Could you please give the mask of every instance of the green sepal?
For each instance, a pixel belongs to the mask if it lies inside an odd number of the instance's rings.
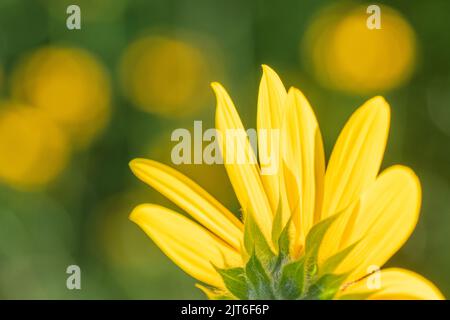
[[[348,274],[333,274],[339,265],[355,247],[358,241],[330,257],[319,268],[318,259],[319,251],[326,233],[340,214],[333,215],[312,227],[305,240],[305,246],[300,258],[294,261],[290,255],[290,220],[283,226],[281,216],[281,207],[279,206],[275,215],[272,229],[271,244],[269,244],[254,220],[254,215],[246,214],[244,239],[242,243],[244,256],[247,261],[244,267],[216,268],[224,283],[226,289],[211,289],[198,286],[212,299],[331,299],[335,297],[336,293],[340,290]],[[273,244],[276,249],[271,249]],[[276,250],[277,254],[272,251]]]
[[[305,259],[304,266],[305,276],[305,280],[308,284],[317,274],[318,270],[318,255],[321,244],[324,237],[327,231],[332,224],[338,216],[338,213],[318,223],[312,227],[308,234],[306,238],[305,245],[305,253],[304,255]]]
[[[352,244],[330,257],[324,262],[319,271],[319,275],[322,275],[327,274],[335,272],[334,271],[355,247],[359,242],[359,241]]]
[[[273,264],[275,256],[270,246],[267,242],[264,236],[254,220],[253,215],[249,212],[246,216],[244,223],[244,247],[246,251],[249,256],[257,255],[261,262],[267,267]]]
[[[321,221],[312,227],[308,234],[306,238],[305,244],[305,248],[306,254],[311,253],[309,254],[317,256],[317,254],[323,239],[327,231],[333,222],[335,221],[339,214],[328,217]]]
[[[304,285],[304,261],[305,260],[301,259],[296,261],[288,263],[283,266],[277,288],[277,294],[280,298],[285,299],[297,299],[303,295]]]
[[[233,294],[237,298],[243,300],[248,299],[248,290],[247,279],[244,268],[236,268],[222,269],[215,267],[217,272],[220,274],[225,285],[229,292]]]
[[[275,243],[277,244],[278,248],[278,258],[283,260],[289,258],[290,250],[290,237],[289,232],[291,225],[291,219],[289,219],[280,234],[276,242]]]
[[[245,271],[247,276],[248,282],[249,291],[248,296],[249,299],[275,299],[275,297],[272,286],[270,278],[262,264],[259,260],[256,254],[252,254],[245,267]]]
[[[338,275],[334,274],[326,274],[313,283],[310,287],[306,295],[303,299],[308,300],[328,300],[333,298],[340,289],[342,285],[348,276],[348,274],[342,274]]]

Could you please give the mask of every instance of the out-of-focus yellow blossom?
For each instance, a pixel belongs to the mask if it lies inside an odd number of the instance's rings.
[[[301,46],[302,51],[307,57],[306,61],[311,61],[316,76],[324,85],[351,93],[364,94],[389,90],[399,86],[409,79],[413,70],[416,58],[416,43],[415,34],[409,23],[396,10],[384,5],[380,6],[381,10],[381,29],[368,29],[367,20],[371,14],[366,12],[368,6],[352,6],[347,3],[328,7],[320,12],[307,31]]]
[[[45,185],[55,178],[63,169],[68,159],[68,145],[64,133],[50,120],[46,117],[38,110],[30,107],[9,102],[4,102],[0,106],[0,181],[18,189],[33,189]]]
[[[197,46],[182,40],[159,36],[145,36],[138,39],[129,46],[123,55],[120,67],[122,82],[125,94],[135,106],[147,112],[168,116],[183,116],[194,112],[204,105],[208,96],[203,89],[208,83],[210,69],[206,55]]]
[[[102,66],[90,53],[78,48],[52,47],[47,47],[38,50],[26,57],[13,73],[12,92],[14,97],[31,105],[38,108],[67,132],[77,146],[86,146],[92,139],[105,125],[109,119],[110,109],[110,87],[109,80]]]

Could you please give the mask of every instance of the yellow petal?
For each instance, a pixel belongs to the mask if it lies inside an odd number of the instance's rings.
[[[258,141],[258,149],[260,164],[261,168],[273,166],[275,168],[274,173],[261,175],[262,182],[271,206],[272,212],[276,212],[279,204],[279,197],[280,191],[279,187],[281,170],[279,170],[280,166],[279,155],[280,132],[281,122],[286,96],[286,90],[280,78],[270,67],[263,65],[263,75],[260,83],[258,99],[257,118],[257,126],[259,138]],[[269,160],[272,161],[269,163],[263,163]]]
[[[240,241],[243,236],[243,227],[241,222],[230,212],[214,198],[203,189],[181,173],[165,165],[151,160],[141,159],[136,159],[130,162],[130,166],[134,174],[140,179],[161,193],[184,210],[200,223],[234,248],[239,250],[240,246]]]
[[[284,119],[282,126],[282,141],[281,145],[284,170],[285,173],[283,177],[286,189],[290,209],[292,213],[292,220],[297,232],[296,238],[302,246],[308,232],[318,219],[315,213],[320,212],[323,190],[323,184],[325,165],[323,145],[318,123],[313,111],[307,100],[301,92],[297,89],[291,88],[288,94]]]
[[[393,268],[380,270],[379,275],[375,274],[371,276],[379,276],[379,280],[380,288],[372,291],[375,281],[367,277],[349,286],[339,293],[339,296],[351,295],[356,294],[374,292],[367,298],[373,300],[440,300],[445,298],[436,286],[428,280],[418,274],[408,270]]]
[[[348,121],[342,131],[338,139],[332,152],[325,176],[322,218],[328,217],[342,210],[359,197],[361,191],[374,181],[379,170],[385,148],[388,132],[390,117],[390,111],[387,102],[381,97],[376,97],[369,100],[354,113]]]
[[[242,265],[241,256],[236,251],[214,236],[205,229],[191,220],[171,210],[157,205],[149,204],[144,204],[136,207],[130,215],[130,219],[142,228],[145,232],[158,246],[164,253],[189,275],[205,283],[219,287],[223,287],[223,283],[220,276],[215,270],[213,265],[223,268],[227,264],[235,266]]]
[[[366,275],[371,266],[381,267],[406,241],[414,230],[419,215],[421,200],[421,193],[420,182],[412,170],[403,166],[397,165],[386,169],[368,189],[361,195],[359,211],[350,221],[343,238],[334,240],[339,242],[341,249],[356,241],[361,240],[339,267],[337,272],[345,272],[353,270],[350,278],[354,280]]]
[[[241,121],[231,99],[223,87],[217,83],[212,83],[212,87],[215,92],[217,100],[216,119],[216,128],[221,134],[218,139],[220,144],[225,166],[232,185],[245,214],[250,213],[254,215],[254,219],[269,244],[271,245],[272,215],[271,208],[263,187],[259,172],[259,167]],[[228,148],[233,148],[238,156],[242,154],[245,161],[240,162],[233,158],[229,160],[227,156]],[[227,139],[231,134],[238,134],[232,139]]]
[[[353,202],[349,206],[339,213],[335,221],[331,225],[327,231],[324,237],[320,246],[319,255],[319,264],[323,263],[329,258],[343,250],[347,244],[343,239],[347,237],[347,233],[350,225],[355,220],[355,216],[359,213],[360,209],[360,202],[358,198],[358,201]],[[359,241],[357,239],[353,241]],[[347,245],[354,244],[351,243]]]

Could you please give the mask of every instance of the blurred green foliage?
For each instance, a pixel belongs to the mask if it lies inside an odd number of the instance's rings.
[[[7,99],[10,93],[9,76],[23,54],[47,45],[67,45],[84,48],[95,55],[106,66],[112,85],[112,113],[110,122],[89,148],[74,152],[67,168],[53,183],[38,191],[18,191],[6,185],[0,185],[0,298],[14,299],[19,298],[135,298],[139,299],[202,298],[202,294],[193,286],[194,281],[178,269],[127,217],[134,205],[144,202],[154,202],[172,206],[168,201],[133,177],[126,164],[134,157],[147,157],[169,163],[171,146],[170,134],[173,129],[181,127],[191,128],[193,119],[203,119],[204,127],[213,125],[215,103],[212,93],[208,96],[207,107],[181,118],[162,117],[139,111],[124,97],[120,84],[118,66],[122,53],[133,40],[147,30],[162,30],[173,35],[185,32],[206,36],[216,44],[220,55],[216,60],[224,72],[212,73],[210,81],[220,81],[228,88],[246,125],[252,128],[255,124],[257,91],[262,63],[270,65],[280,74],[287,86],[294,85],[303,91],[317,112],[328,155],[340,129],[353,110],[369,97],[346,94],[321,86],[309,71],[308,61],[299,54],[299,44],[309,23],[319,9],[333,1],[318,0],[300,1],[272,1],[202,0],[196,1],[178,0],[52,1],[0,0],[0,65],[4,75],[0,77],[0,98]],[[402,87],[384,94],[392,107],[391,131],[383,166],[402,163],[412,167],[421,179],[423,191],[423,203],[420,222],[410,240],[388,264],[415,270],[434,282],[446,296],[450,297],[450,149],[450,44],[448,40],[450,1],[385,1],[402,13],[415,30],[419,46],[419,59],[413,78]],[[222,167],[184,166],[179,169],[192,177],[235,212],[239,209]],[[82,290],[66,290],[66,267],[71,264],[80,265],[82,272]],[[80,4],[82,15],[82,29],[70,31],[65,26],[67,5]],[[212,91],[206,84],[203,90]]]

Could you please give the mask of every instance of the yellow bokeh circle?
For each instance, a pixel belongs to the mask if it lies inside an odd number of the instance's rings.
[[[321,11],[313,21],[307,31],[301,46],[303,53],[306,53],[306,60],[311,62],[316,76],[323,84],[333,88],[351,93],[363,94],[381,92],[395,88],[406,82],[411,76],[416,60],[416,39],[415,34],[411,26],[399,12],[385,5],[380,6],[381,29],[370,29],[366,22],[374,12],[367,13],[367,6],[354,6],[347,3],[343,5],[334,5]]]
[[[64,133],[50,120],[37,109],[22,105],[10,102],[0,103],[0,181],[18,189],[26,189],[39,187],[45,185],[53,180],[64,168],[68,159],[69,148]]]
[[[58,47],[44,47],[25,57],[13,73],[12,82],[12,93],[15,98],[39,109],[64,129],[75,143],[82,146],[87,145],[92,139],[105,125],[109,119],[110,109],[110,86],[108,77],[103,67],[91,54],[84,50],[76,48]]]
[[[205,55],[200,48],[186,41],[162,36],[144,36],[131,43],[122,56],[120,67],[120,72],[124,93],[135,106],[146,112],[175,117],[193,113],[205,104],[208,92],[207,88],[211,79],[209,77],[209,64]]]

